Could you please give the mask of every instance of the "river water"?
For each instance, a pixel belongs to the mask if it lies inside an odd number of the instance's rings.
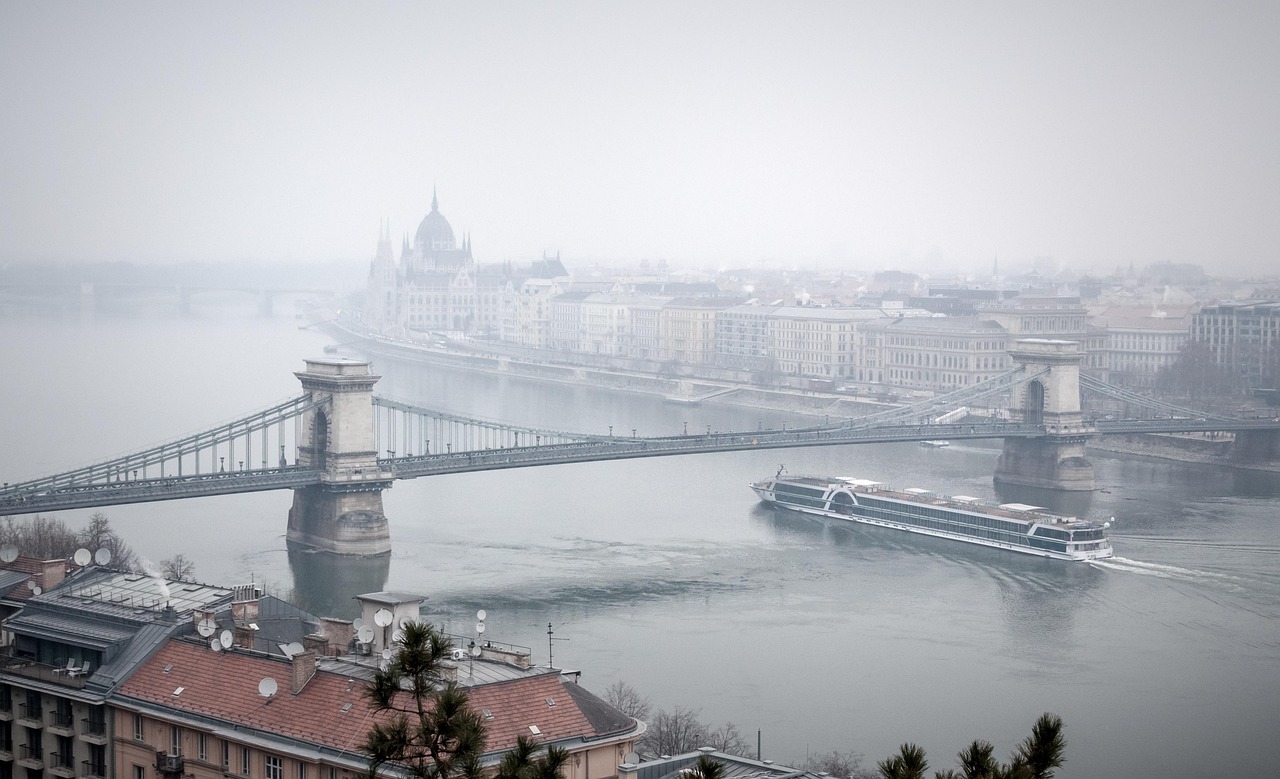
[[[437,477],[399,483],[384,496],[395,548],[389,560],[344,561],[286,551],[287,491],[106,508],[113,526],[142,556],[156,561],[182,552],[195,561],[197,578],[224,585],[255,580],[319,612],[350,614],[355,593],[389,589],[425,594],[431,617],[456,633],[469,632],[478,607],[488,610],[488,638],[532,647],[535,662],[547,663],[551,622],[555,665],[582,670],[584,686],[599,691],[621,678],[662,707],[690,706],[711,726],[732,721],[752,745],[759,730],[765,758],[788,763],[833,750],[862,752],[869,767],[908,740],[924,746],[935,768],[952,767],[955,753],[975,737],[989,739],[1005,756],[1045,710],[1064,717],[1069,748],[1061,777],[1274,776],[1280,747],[1280,475],[1094,454],[1099,491],[1054,507],[1100,520],[1114,516],[1115,560],[1089,565],[1039,559],[769,510],[745,486],[785,465],[793,473],[840,474],[991,498],[995,449],[970,444],[934,450],[903,444],[673,457]],[[206,428],[299,393],[295,372],[327,342],[280,303],[276,319],[259,319],[251,301],[225,300],[180,319],[163,311],[82,321],[54,316],[0,317],[0,478],[11,482],[80,465]],[[464,373],[377,359],[380,393],[468,414],[556,428],[647,435],[780,425],[781,415]],[[1014,491],[999,497],[1040,504],[1055,497]],[[74,528],[91,512],[60,514]]]

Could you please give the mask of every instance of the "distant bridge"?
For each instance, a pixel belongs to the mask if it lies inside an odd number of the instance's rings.
[[[658,437],[571,432],[466,417],[372,394],[376,380],[365,363],[337,359],[309,361],[300,376],[305,394],[233,421],[146,450],[0,489],[0,514],[20,514],[280,489],[296,492],[289,522],[290,541],[333,551],[376,555],[389,550],[389,535],[380,492],[399,479],[467,472],[610,460],[750,450],[934,440],[1005,439],[1005,450],[997,467],[998,480],[1070,489],[1092,488],[1092,468],[1082,461],[1083,442],[1094,435],[1223,431],[1268,436],[1273,446],[1280,424],[1274,420],[1225,417],[1164,404],[1074,373],[1079,354],[1057,342],[1027,342],[1016,369],[983,383],[910,405],[826,424],[779,430],[713,431]],[[1157,417],[1084,421],[1079,411],[1080,388],[1143,406]],[[981,398],[1014,394],[1014,418],[963,416],[960,410]],[[1087,468],[1087,487],[1081,487],[1082,468]]]

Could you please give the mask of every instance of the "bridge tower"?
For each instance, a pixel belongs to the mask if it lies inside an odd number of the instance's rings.
[[[339,359],[306,360],[306,371],[295,373],[309,397],[319,404],[305,413],[297,464],[323,470],[321,484],[295,489],[286,538],[290,545],[342,554],[379,555],[390,553],[390,537],[381,494],[394,481],[389,473],[382,473],[377,462],[371,389],[380,377],[372,374],[368,363]]]
[[[1094,488],[1093,468],[1085,456],[1086,441],[1096,431],[1082,420],[1080,401],[1079,370],[1083,355],[1077,342],[1039,339],[1021,339],[1009,353],[1027,373],[1036,377],[1015,386],[1011,403],[1014,420],[1044,426],[1046,435],[1036,438],[1006,438],[993,478],[1000,483],[1069,491],[1088,491]]]

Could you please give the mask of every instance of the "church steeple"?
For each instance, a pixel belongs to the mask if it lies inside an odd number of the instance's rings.
[[[438,203],[436,193],[436,187],[433,182],[433,194],[431,207],[433,212],[438,211]]]

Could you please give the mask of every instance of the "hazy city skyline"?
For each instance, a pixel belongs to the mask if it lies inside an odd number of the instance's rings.
[[[567,261],[665,259],[675,267],[752,265],[985,269],[1050,255],[1063,265],[1098,271],[1162,261],[1200,263],[1213,272],[1272,272],[1280,239],[1280,157],[1277,153],[1280,7],[1270,3],[978,4],[399,4],[283,4],[204,6],[7,3],[0,16],[0,260],[315,261],[370,258],[384,219],[398,242],[429,211],[433,187],[458,236],[469,232],[480,262],[524,259],[559,250]]]

